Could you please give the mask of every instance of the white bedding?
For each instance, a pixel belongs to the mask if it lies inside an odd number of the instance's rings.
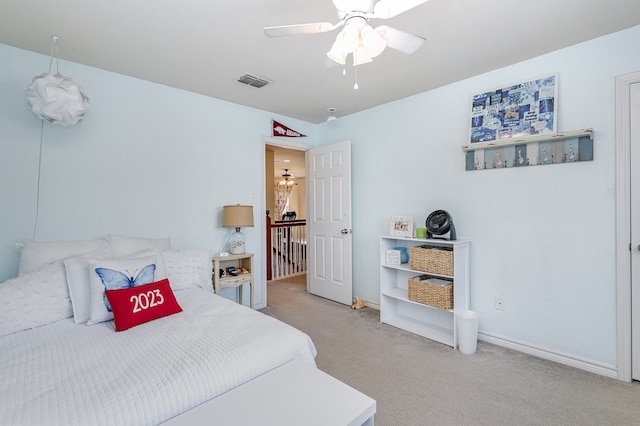
[[[77,324],[70,318],[0,338],[0,424],[28,424],[85,425],[106,424],[131,425],[158,424],[294,359],[301,359],[315,366],[315,347],[307,335],[277,320],[227,300],[199,287],[174,292],[183,312],[116,333],[113,321],[93,325]]]

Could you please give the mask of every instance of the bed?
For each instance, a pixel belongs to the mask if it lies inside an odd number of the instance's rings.
[[[127,238],[127,250],[117,250],[116,238],[110,236],[104,245],[76,250],[59,249],[60,244],[47,248],[48,254],[34,256],[31,248],[43,243],[32,242],[24,246],[19,276],[0,285],[0,424],[159,424],[172,418],[293,360],[299,360],[315,366],[316,349],[307,335],[275,319],[214,294],[211,287],[211,253],[195,250],[175,251],[164,240],[159,247],[156,240],[140,244],[140,239]],[[86,313],[81,312],[79,299],[92,291],[78,292],[78,280],[94,289],[83,272],[95,270],[95,262],[112,265],[115,260],[148,259],[153,252],[160,270],[153,280],[166,276],[180,311],[138,324],[123,331],[117,331],[119,317],[90,323],[91,317],[85,322]]]

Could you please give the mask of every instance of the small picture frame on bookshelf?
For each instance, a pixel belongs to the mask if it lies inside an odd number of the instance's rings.
[[[413,217],[405,216],[392,216],[390,224],[390,235],[394,236],[413,237]]]
[[[396,249],[387,249],[385,253],[385,263],[391,265],[400,265],[401,263],[401,251]]]

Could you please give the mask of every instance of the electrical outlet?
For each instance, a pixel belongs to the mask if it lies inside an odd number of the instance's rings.
[[[498,310],[504,311],[505,309],[505,301],[504,297],[500,296],[495,296],[495,309]]]

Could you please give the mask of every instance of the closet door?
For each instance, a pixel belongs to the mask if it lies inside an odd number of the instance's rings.
[[[640,82],[630,85],[630,106],[630,169],[631,177],[630,181],[631,195],[631,270],[632,292],[632,375],[634,380],[640,380]]]

